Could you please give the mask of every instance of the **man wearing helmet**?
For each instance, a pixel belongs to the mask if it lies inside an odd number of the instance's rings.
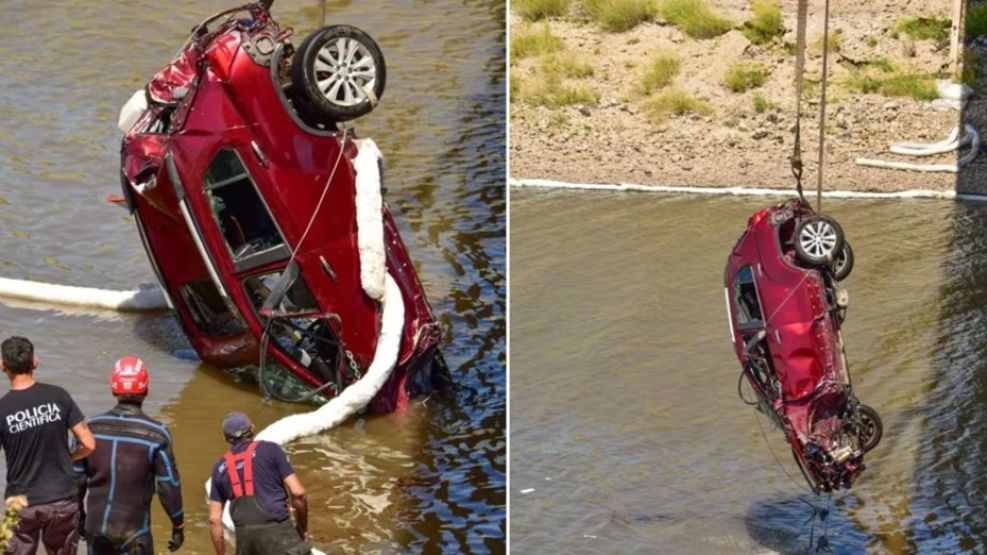
[[[254,440],[254,426],[245,414],[231,411],[223,420],[223,436],[231,448],[213,467],[209,497],[209,525],[212,541],[217,555],[226,555],[221,521],[224,504],[230,502],[230,514],[235,526],[236,544],[236,555],[308,555],[312,549],[307,543],[307,503],[304,489],[280,446],[272,442]],[[297,524],[293,527],[288,508],[289,501],[286,489],[291,495],[290,504],[295,510]]]
[[[149,555],[155,553],[150,530],[150,509],[152,497],[156,488],[161,503],[172,524],[172,536],[168,544],[169,551],[176,551],[184,541],[184,519],[180,480],[172,449],[172,437],[166,426],[142,412],[142,404],[147,395],[149,382],[148,369],[140,359],[132,356],[125,356],[116,361],[111,374],[111,390],[118,403],[112,410],[90,419],[89,424],[96,438],[96,451],[75,467],[84,477],[81,485],[84,502],[83,526],[90,554],[108,554]]]

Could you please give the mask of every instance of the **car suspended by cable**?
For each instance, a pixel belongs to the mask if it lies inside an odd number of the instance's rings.
[[[380,357],[384,334],[400,333],[400,349],[391,355],[394,370],[370,406],[382,412],[398,409],[410,396],[427,392],[445,379],[446,370],[436,349],[442,335],[388,207],[381,202],[380,154],[370,139],[358,140],[344,123],[371,111],[383,93],[387,73],[379,47],[365,32],[351,26],[331,25],[314,31],[295,50],[290,39],[292,29],[279,26],[270,14],[271,0],[222,11],[197,25],[178,54],[121,111],[123,193],[155,272],[182,328],[201,359],[220,367],[259,366],[261,385],[279,399],[300,400],[317,392],[330,399],[362,376]],[[403,311],[397,323],[383,321],[385,290],[396,285]]]
[[[800,198],[752,214],[746,229],[728,257],[724,276],[726,301],[733,345],[742,367],[737,389],[743,400],[768,416],[785,434],[801,472],[815,493],[850,488],[864,468],[863,458],[881,439],[883,429],[879,414],[869,406],[859,403],[852,389],[841,329],[848,305],[848,292],[837,285],[853,271],[853,252],[838,223],[830,217],[816,213]],[[741,389],[745,380],[757,398],[746,400]]]

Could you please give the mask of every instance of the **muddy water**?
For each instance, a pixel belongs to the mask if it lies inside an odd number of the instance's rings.
[[[738,363],[732,351],[723,301],[722,267],[748,216],[769,201],[581,192],[546,192],[516,189],[511,191],[511,546],[519,552],[622,553],[801,553],[816,548],[822,535],[835,553],[928,553],[983,552],[987,535],[985,457],[987,430],[987,316],[983,307],[987,294],[987,205],[926,201],[826,201],[824,209],[841,222],[858,258],[848,282],[850,305],[844,332],[855,390],[860,400],[877,408],[884,420],[885,439],[866,459],[868,468],[852,491],[816,501],[806,489],[779,432],[760,419],[770,443],[766,446],[753,411],[737,398]],[[826,522],[809,522],[815,504],[830,510]]]
[[[334,552],[458,551],[503,552],[505,544],[505,331],[503,2],[441,0],[430,2],[329,2],[329,21],[358,25],[379,40],[388,64],[388,87],[376,112],[356,123],[360,135],[375,137],[387,161],[387,198],[435,309],[447,330],[443,349],[458,386],[450,396],[415,405],[407,414],[355,419],[328,434],[292,445],[291,458],[309,493],[315,544]],[[189,28],[205,16],[235,4],[219,0],[170,2],[65,2],[14,0],[0,6],[0,275],[88,286],[128,288],[154,279],[134,229],[122,210],[103,201],[104,195],[119,193],[117,112],[122,103],[176,52]],[[0,308],[0,335],[23,334],[35,339],[42,363],[38,378],[67,386],[88,415],[110,408],[106,369],[122,353],[140,354],[152,369],[152,392],[147,409],[169,423],[175,435],[189,524],[185,553],[209,553],[202,484],[223,447],[218,424],[227,410],[245,410],[261,426],[300,408],[282,404],[262,405],[255,386],[235,383],[221,372],[179,356],[188,345],[170,316],[127,316],[65,312],[51,307],[2,304]],[[274,14],[302,37],[317,26],[317,2],[276,0]],[[162,511],[155,509],[153,530],[161,550],[168,534]]]

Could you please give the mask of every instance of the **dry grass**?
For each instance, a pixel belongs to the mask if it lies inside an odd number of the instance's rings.
[[[663,93],[645,102],[642,106],[643,110],[653,121],[660,122],[671,116],[679,116],[692,113],[703,115],[712,113],[712,109],[706,101],[695,97],[684,91],[675,89]]]
[[[553,17],[559,18],[565,16],[568,12],[570,0],[512,0],[511,5],[512,10],[522,18],[528,21],[536,21]]]
[[[512,60],[548,54],[563,49],[563,40],[552,34],[549,25],[545,23],[536,28],[521,28],[511,37],[510,48]]]
[[[938,93],[935,79],[929,75],[920,74],[897,71],[889,73],[864,70],[858,70],[851,75],[845,84],[849,89],[867,93],[875,93],[890,97],[907,97],[922,101],[932,100],[938,97]]]
[[[780,6],[771,0],[754,0],[751,5],[753,15],[751,19],[744,23],[742,30],[744,36],[754,44],[765,44],[776,38],[781,38],[784,34],[785,28]]]
[[[648,95],[657,90],[665,87],[670,84],[673,79],[679,72],[681,65],[681,61],[675,54],[669,53],[664,53],[657,56],[652,60],[644,74],[642,81],[642,90],[643,94]]]
[[[831,54],[840,52],[842,47],[842,38],[840,30],[834,33],[830,33],[826,44],[828,52]],[[824,35],[820,34],[816,38],[813,44],[813,48],[816,53],[821,54],[823,50],[824,40]]]
[[[718,15],[701,0],[665,0],[661,8],[661,14],[664,19],[678,27],[690,37],[703,39],[715,37],[725,33],[731,29],[733,25],[731,21]]]
[[[644,22],[652,20],[657,15],[657,0],[582,0],[583,7],[600,26],[604,30],[610,32],[625,32]]]
[[[557,54],[548,57],[543,61],[540,68],[543,76],[547,79],[554,80],[558,80],[566,78],[575,79],[582,79],[594,76],[594,68],[589,64],[578,61],[571,57],[563,57],[563,54]]]
[[[948,39],[950,24],[950,20],[931,17],[911,17],[900,20],[895,26],[893,30],[897,33],[907,35],[917,40],[932,40],[937,42],[941,42]]]
[[[759,87],[764,84],[771,72],[761,64],[755,63],[738,64],[731,66],[724,77],[723,85],[735,93],[740,93],[755,88]]]

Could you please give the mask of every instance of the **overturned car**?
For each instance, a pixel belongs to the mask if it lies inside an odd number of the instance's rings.
[[[293,30],[279,26],[270,14],[271,0],[222,11],[197,25],[176,57],[126,104],[119,125],[126,134],[122,144],[122,185],[125,199],[160,284],[196,352],[205,361],[221,367],[259,366],[261,385],[281,400],[301,400],[317,393],[331,399],[375,364],[392,364],[390,376],[371,404],[374,411],[396,410],[411,396],[429,391],[445,372],[436,348],[442,334],[388,208],[381,200],[380,154],[370,139],[358,140],[343,122],[370,112],[383,93],[386,75],[383,57],[375,41],[357,28],[335,24],[314,31],[295,49],[289,39]]]
[[[848,302],[847,291],[837,286],[853,269],[853,253],[836,220],[813,212],[807,202],[796,199],[755,213],[728,258],[725,270],[725,294],[733,344],[742,368],[738,390],[744,400],[765,414],[785,433],[800,470],[815,493],[849,489],[864,468],[863,455],[879,444],[883,425],[875,409],[859,403],[853,392],[841,332]],[[746,380],[757,399],[745,400],[741,386]]]

